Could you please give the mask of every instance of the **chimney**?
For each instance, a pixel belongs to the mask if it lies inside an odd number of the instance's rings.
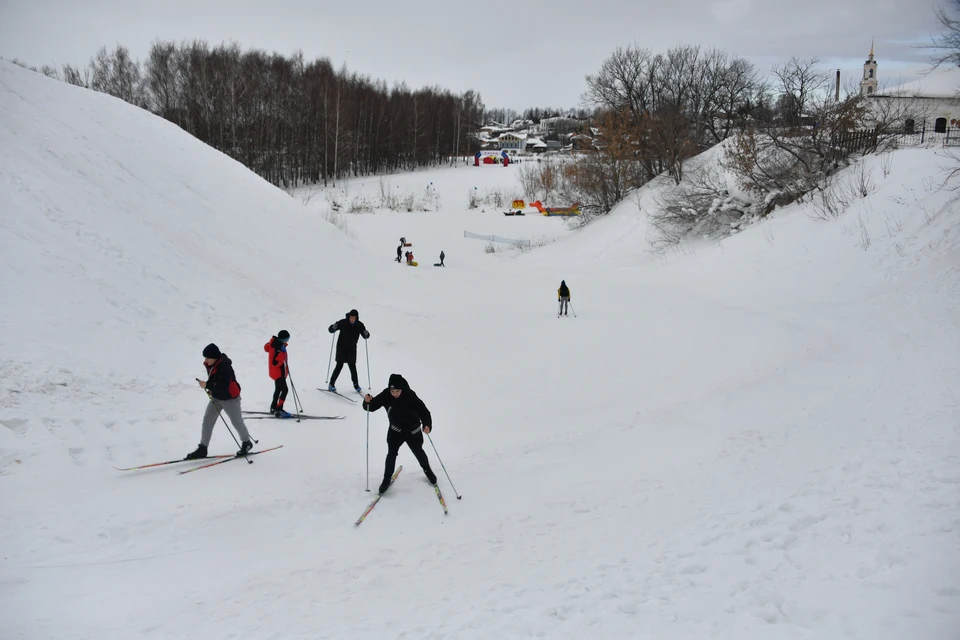
[[[836,73],[835,94],[835,101],[838,102],[840,101],[840,69],[837,69]]]

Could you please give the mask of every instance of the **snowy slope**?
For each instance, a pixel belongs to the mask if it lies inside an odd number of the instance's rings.
[[[556,231],[557,242],[528,253],[484,253],[481,240],[460,245],[464,223],[484,220],[464,205],[467,182],[514,180],[507,168],[478,179],[473,166],[422,172],[404,180],[434,183],[443,206],[430,214],[368,213],[346,216],[355,240],[319,220],[320,212],[270,188],[229,160],[133,107],[0,65],[0,126],[3,379],[0,400],[0,563],[0,629],[4,638],[858,638],[955,638],[960,625],[960,401],[960,337],[956,324],[960,274],[960,225],[951,193],[931,187],[945,160],[929,150],[896,152],[889,177],[876,173],[877,191],[837,220],[815,221],[794,206],[720,244],[693,243],[659,258],[645,250],[645,219],[630,202],[582,232]],[[402,372],[435,414],[433,441],[464,500],[458,501],[430,446],[426,446],[451,510],[444,515],[409,452],[400,451],[400,479],[360,528],[352,527],[365,505],[366,420],[359,407],[313,390],[324,383],[330,338],[324,327],[355,305],[369,326],[372,387],[381,389],[389,372]],[[168,468],[122,474],[110,468],[179,457],[195,446],[205,399],[191,379],[201,373],[199,349],[215,338],[236,362],[246,409],[264,409],[272,391],[260,346],[279,328],[290,329],[293,379],[308,412],[344,415],[338,422],[250,421],[261,446],[285,445],[277,452],[180,477]],[[385,417],[379,412],[370,419],[371,485],[376,485],[385,451]],[[413,240],[421,268],[392,263],[397,231]],[[577,317],[557,319],[555,290],[562,277],[570,284]],[[555,219],[515,221],[500,216],[478,232],[510,235],[495,225],[557,223]],[[285,232],[281,267],[267,233],[278,223]],[[211,449],[229,453],[234,444],[219,426]],[[449,254],[446,270],[429,266],[441,247]],[[860,248],[861,220],[872,241]],[[212,235],[229,241],[208,251]]]
[[[314,295],[319,273],[324,275],[324,296],[335,296],[358,253],[357,246],[328,224],[310,216],[288,196],[253,176],[246,168],[184,134],[178,127],[110,97],[53,82],[4,63],[0,70],[0,89],[4,115],[0,177],[2,296],[12,302],[2,316],[4,363],[0,378],[11,383],[54,367],[81,368],[94,361],[110,369],[130,369],[133,362],[170,366],[185,354],[167,351],[181,337],[210,342],[210,328],[248,324],[252,317],[271,317],[271,306],[304,310],[304,293]],[[56,356],[55,364],[36,355],[39,340]],[[17,369],[15,362],[31,361],[30,373]],[[259,302],[259,310],[249,307],[251,296]]]

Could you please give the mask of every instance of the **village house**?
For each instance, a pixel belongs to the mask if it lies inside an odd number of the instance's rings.
[[[500,149],[511,151],[519,151],[525,149],[525,143],[528,137],[526,133],[507,132],[501,134],[497,139]]]

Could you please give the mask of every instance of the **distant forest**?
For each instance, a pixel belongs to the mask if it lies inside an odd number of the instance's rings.
[[[342,67],[337,71],[327,58],[306,62],[300,52],[288,57],[253,49],[244,51],[235,42],[211,47],[204,41],[178,43],[155,41],[143,63],[132,59],[127,48],[118,45],[112,52],[102,47],[85,68],[44,66],[36,70],[62,81],[112,95],[169,120],[205,143],[234,158],[275,185],[287,188],[311,183],[336,184],[337,179],[444,164],[473,151],[470,135],[485,115],[481,95],[471,90],[458,95],[437,86],[412,90],[402,83],[389,87],[384,80],[374,80]]]

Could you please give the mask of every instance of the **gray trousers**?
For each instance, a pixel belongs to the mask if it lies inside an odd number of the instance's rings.
[[[565,315],[566,315],[567,311],[567,306],[568,308],[570,297],[560,297],[560,309],[559,313]]]
[[[209,445],[214,427],[218,421],[218,409],[215,402],[229,418],[238,434],[242,443],[251,439],[248,431],[244,423],[241,411],[241,398],[229,399],[231,400],[216,400],[207,403],[207,407],[203,418],[201,444],[206,447]]]

